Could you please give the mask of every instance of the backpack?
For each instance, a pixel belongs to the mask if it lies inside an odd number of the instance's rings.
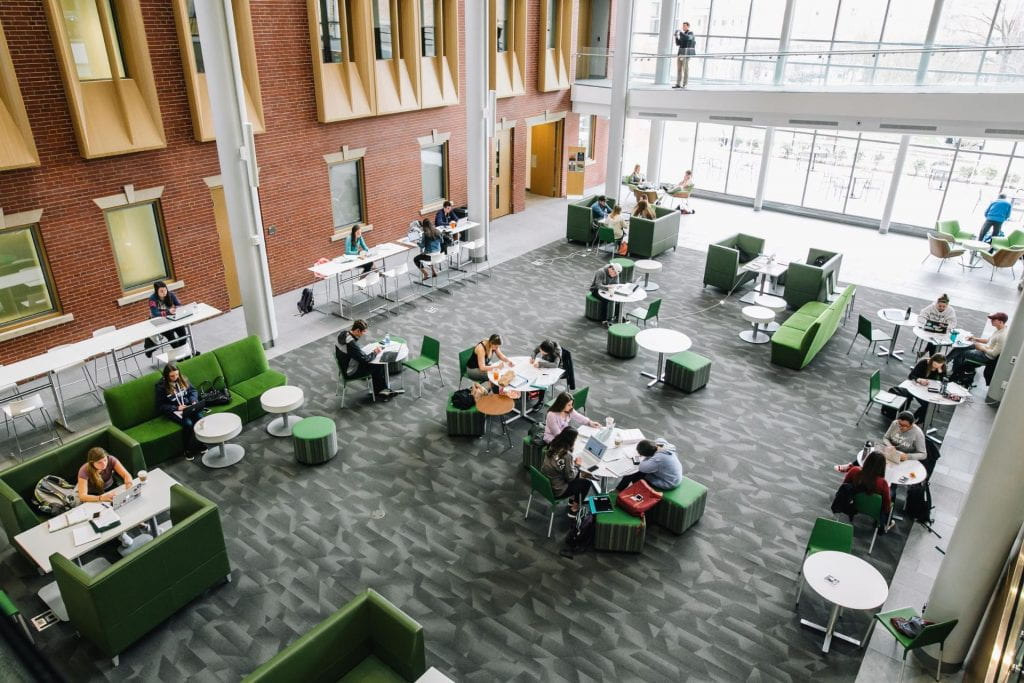
[[[854,500],[856,495],[859,491],[853,483],[846,482],[839,487],[835,495],[830,508],[834,514],[844,514],[852,518],[856,512],[856,506]]]
[[[933,506],[929,483],[926,481],[920,484],[908,487],[904,509],[904,516],[926,525],[932,523],[931,512]]]
[[[301,293],[299,301],[296,304],[301,316],[307,314],[313,311],[314,305],[313,291],[309,288],[304,288]]]
[[[618,508],[634,516],[643,518],[646,512],[662,501],[663,494],[652,488],[645,480],[640,479],[619,493],[616,502]]]
[[[567,557],[571,557],[576,553],[585,551],[593,545],[596,529],[593,516],[588,512],[583,512],[576,523],[565,536],[565,546],[560,552],[560,554]]]
[[[462,410],[466,410],[475,406],[475,400],[470,389],[459,389],[452,395],[452,405],[456,408]]]
[[[52,517],[64,513],[80,504],[76,488],[63,479],[55,475],[45,475],[35,486],[32,502],[33,506],[42,514]]]
[[[909,392],[901,387],[895,386],[888,389],[888,393],[904,397],[904,401],[899,407],[884,405],[880,406],[882,415],[891,420],[896,419],[899,412],[905,410],[911,396]]]

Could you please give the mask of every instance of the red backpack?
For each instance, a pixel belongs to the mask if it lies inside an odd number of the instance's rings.
[[[652,488],[646,481],[641,479],[635,482],[618,494],[617,501],[618,507],[629,514],[642,518],[646,512],[655,506],[663,497],[662,493]]]

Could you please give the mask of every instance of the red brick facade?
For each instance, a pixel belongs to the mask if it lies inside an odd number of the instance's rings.
[[[120,193],[127,183],[138,189],[164,186],[161,204],[174,278],[186,282],[181,299],[204,301],[224,310],[228,305],[211,196],[202,178],[219,174],[215,142],[195,143],[172,10],[166,0],[140,0],[167,140],[166,149],[86,162],[79,154],[41,0],[3,0],[0,17],[10,48],[41,160],[40,168],[0,172],[0,206],[6,214],[42,208],[40,230],[63,312],[75,315],[73,322],[0,343],[0,362],[9,363],[59,344],[83,339],[100,326],[129,324],[147,317],[145,302],[119,307],[116,301],[122,294],[103,213],[91,200]],[[367,239],[372,245],[404,235],[409,221],[419,217],[421,203],[418,138],[435,130],[449,134],[449,197],[458,205],[466,203],[465,107],[461,105],[330,124],[317,123],[305,0],[250,0],[267,132],[256,137],[264,227],[277,229],[266,239],[274,293],[291,290],[311,281],[306,269],[317,257],[341,254],[341,243],[331,243],[332,223],[328,174],[322,155],[339,151],[343,145],[368,148],[364,161],[367,221],[375,227]],[[526,95],[499,100],[498,116],[517,121],[514,138],[513,211],[521,211],[525,205],[526,117],[571,110],[570,92],[538,93],[536,86],[538,0],[529,0]],[[565,144],[576,144],[579,117],[569,113],[565,123]],[[607,125],[599,120],[597,158],[605,157]],[[603,164],[587,169],[587,186],[603,182]],[[460,77],[464,102],[465,50],[461,51]]]

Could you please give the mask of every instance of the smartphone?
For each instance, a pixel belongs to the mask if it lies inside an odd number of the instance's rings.
[[[598,469],[598,465],[594,465],[586,469],[589,472],[593,472],[597,470]]]

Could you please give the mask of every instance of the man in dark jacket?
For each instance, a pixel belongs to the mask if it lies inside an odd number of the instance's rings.
[[[676,31],[674,36],[675,42],[678,48],[677,67],[677,81],[673,88],[686,88],[688,81],[688,67],[689,57],[695,53],[696,40],[688,22],[683,22],[681,30]]]
[[[349,330],[343,331],[338,335],[335,348],[335,353],[339,370],[347,380],[364,378],[369,374],[372,379],[373,389],[376,394],[387,400],[392,394],[391,390],[386,386],[385,369],[383,364],[374,362],[376,353],[367,353],[358,342],[368,329],[368,324],[362,320],[355,320]]]

